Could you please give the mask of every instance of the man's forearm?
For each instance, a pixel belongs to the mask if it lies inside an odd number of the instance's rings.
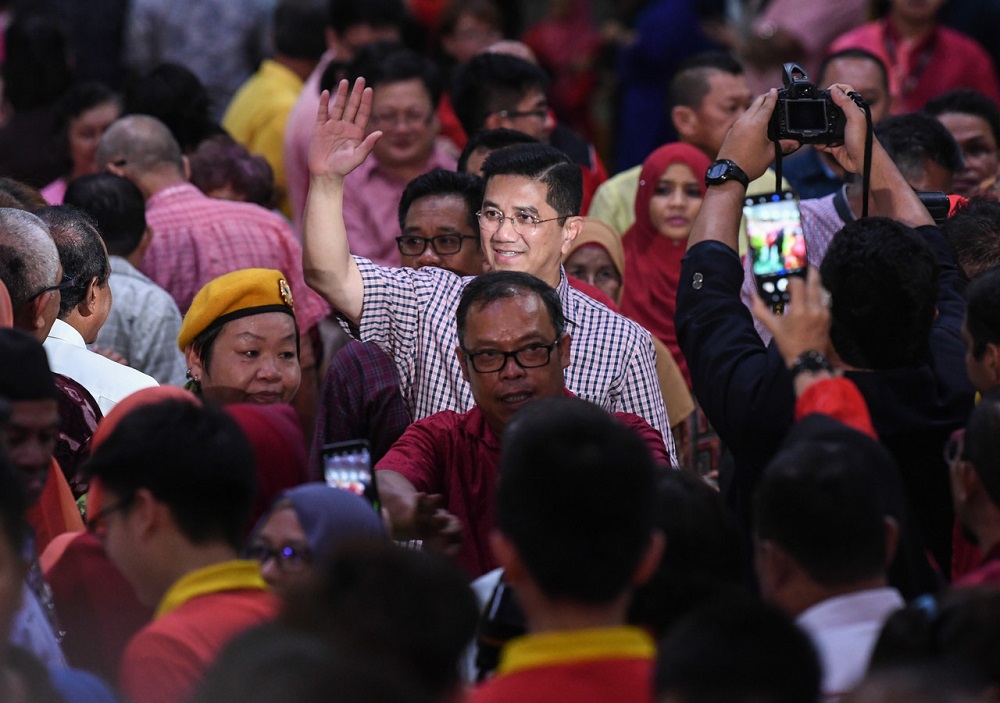
[[[312,177],[306,203],[303,232],[303,265],[306,282],[319,293],[338,311],[354,323],[360,320],[363,301],[363,284],[359,270],[350,253],[343,215],[343,178],[318,179]]]
[[[416,532],[415,519],[417,500],[417,492],[411,482],[396,471],[388,470],[379,470],[374,473],[381,502],[383,506],[389,514],[393,530],[393,536],[397,539],[413,539],[417,537]]]
[[[738,239],[742,214],[742,209],[746,191],[742,184],[732,181],[721,185],[713,186],[708,188],[690,234],[688,242],[689,248],[699,242],[713,240],[724,244],[739,253]]]
[[[914,190],[904,178],[883,148],[876,141],[873,145],[871,173],[871,192],[874,214],[891,218],[912,227],[934,224],[933,220]]]

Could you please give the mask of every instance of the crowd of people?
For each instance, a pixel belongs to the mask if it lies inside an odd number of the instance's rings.
[[[958,0],[945,16],[942,0],[822,3],[661,0],[629,4],[634,26],[596,28],[587,1],[549,2],[542,20],[520,28],[520,4],[493,0],[101,0],[107,21],[98,29],[70,3],[10,1],[3,8],[3,109],[0,113],[0,650],[0,701],[52,703],[648,701],[683,703],[994,700],[1000,681],[1000,238],[1000,95],[995,46],[980,46]],[[793,119],[780,67],[815,85],[829,129],[805,145],[776,133]],[[617,138],[612,150],[593,111],[608,60],[619,62]],[[782,203],[781,227],[749,244],[745,215],[758,202]]]

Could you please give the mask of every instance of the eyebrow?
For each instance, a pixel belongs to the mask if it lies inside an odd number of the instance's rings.
[[[540,212],[536,207],[528,205],[515,205],[513,210],[529,212],[536,215]],[[501,210],[499,205],[489,200],[483,200],[483,207],[489,206],[499,210]]]

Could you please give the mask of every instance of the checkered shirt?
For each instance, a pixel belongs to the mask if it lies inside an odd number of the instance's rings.
[[[374,342],[394,358],[400,377],[401,391],[414,421],[443,410],[467,411],[475,405],[470,388],[463,378],[455,349],[458,345],[455,314],[461,294],[471,277],[461,277],[439,268],[412,269],[380,267],[361,257],[354,257],[364,282],[364,303],[359,328],[361,340]],[[561,300],[571,340],[571,363],[565,373],[567,389],[611,412],[630,412],[645,418],[662,436],[673,464],[677,465],[672,436],[657,378],[652,341],[647,330],[572,288],[562,270],[557,291]]]

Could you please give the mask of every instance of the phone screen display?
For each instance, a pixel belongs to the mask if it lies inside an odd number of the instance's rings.
[[[803,234],[799,206],[794,194],[789,191],[747,197],[744,208],[752,271],[755,277],[759,293],[767,300],[773,303],[787,301],[787,291],[788,277],[795,275],[803,276],[807,268],[806,242]]]
[[[381,510],[372,467],[370,448],[367,441],[359,440],[325,445],[322,450],[322,456],[325,482],[332,487],[349,491],[366,499],[377,510]]]

